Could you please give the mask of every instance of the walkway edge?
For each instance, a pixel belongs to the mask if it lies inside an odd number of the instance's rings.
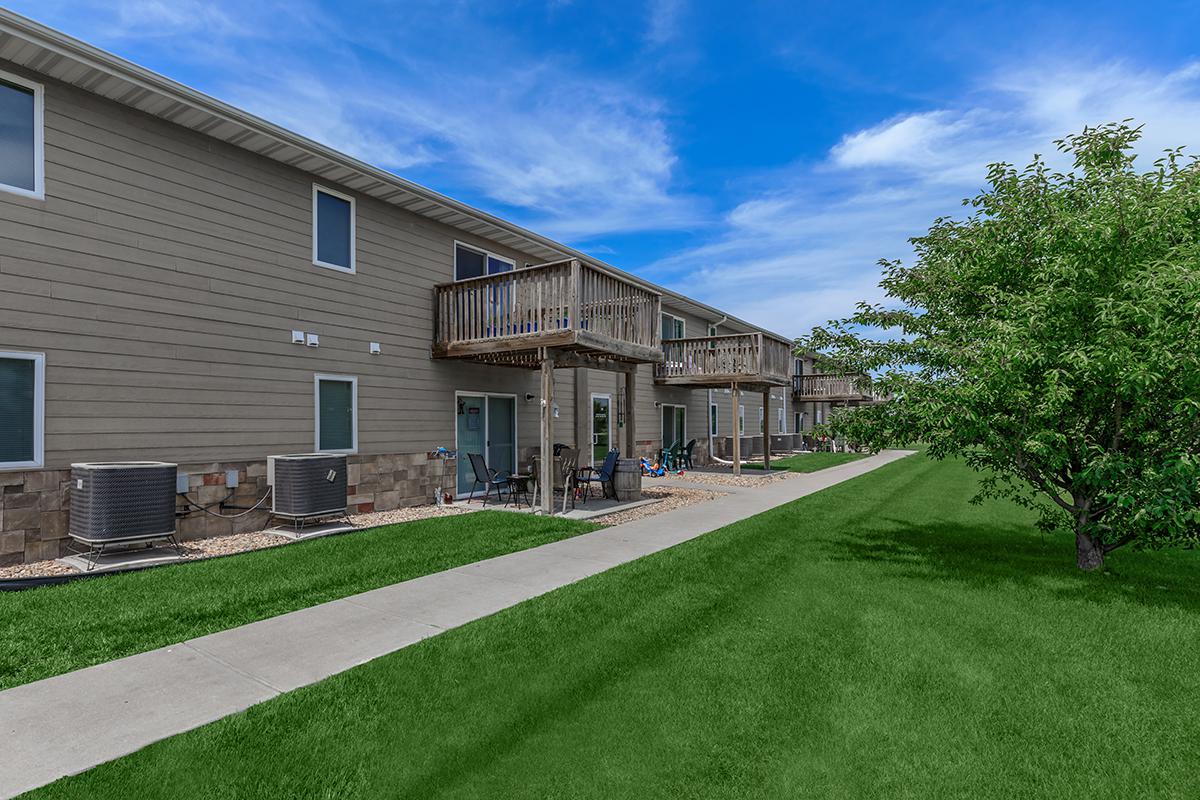
[[[711,501],[395,584],[0,692],[0,797],[8,798],[141,749],[149,744],[215,721],[302,686],[306,686],[422,640],[628,562],[665,549],[861,475],[909,455],[914,451],[884,451],[871,457],[718,497]]]

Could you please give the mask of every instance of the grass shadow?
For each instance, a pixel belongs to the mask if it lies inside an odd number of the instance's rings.
[[[1141,552],[1123,549],[1110,554],[1105,570],[1087,574],[1075,567],[1073,542],[1063,535],[1041,535],[1022,525],[997,523],[913,523],[909,520],[884,516],[872,527],[829,542],[829,557],[834,560],[873,563],[889,566],[912,578],[960,581],[983,586],[1007,582],[1028,586],[1061,597],[1069,597],[1102,604],[1120,601],[1200,613],[1200,559],[1194,551]]]

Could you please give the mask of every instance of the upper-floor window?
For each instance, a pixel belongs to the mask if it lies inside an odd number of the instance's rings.
[[[663,312],[662,315],[662,340],[685,338],[686,332],[686,327],[685,322],[682,318]]]
[[[313,263],[319,266],[354,273],[355,269],[355,203],[354,198],[314,184],[313,194]]]
[[[804,362],[802,358],[794,358],[794,374],[800,376],[804,375]]]
[[[0,72],[0,190],[40,199],[44,196],[43,121],[43,86],[4,72]]]
[[[484,250],[456,242],[455,247],[455,280],[462,280],[509,271],[515,269],[515,261]]]
[[[0,352],[0,431],[5,432],[0,437],[0,469],[36,468],[43,466],[44,386],[44,355],[40,353],[16,352]]]

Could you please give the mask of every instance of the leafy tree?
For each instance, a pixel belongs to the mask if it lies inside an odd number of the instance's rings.
[[[826,369],[874,375],[875,390],[892,395],[890,402],[841,412],[834,423],[840,435],[877,447],[922,440],[934,458],[961,457],[983,474],[979,497],[1006,497],[1039,510],[1042,529],[1074,533],[1079,568],[1102,568],[1106,554],[1126,544],[1148,548],[1196,544],[1200,535],[1200,165],[1177,149],[1166,151],[1149,172],[1137,172],[1132,148],[1142,132],[1126,122],[1095,127],[1054,142],[1075,164],[1068,173],[1053,172],[1039,155],[1023,171],[1002,163],[989,167],[987,189],[963,205],[971,209],[966,219],[939,218],[926,235],[913,239],[916,262],[881,261],[889,306],[860,304],[852,317],[815,329],[799,345],[826,353]],[[894,338],[869,337],[863,329],[889,329]]]

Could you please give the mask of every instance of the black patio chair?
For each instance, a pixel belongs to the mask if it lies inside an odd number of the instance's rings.
[[[616,496],[615,489],[613,483],[616,465],[621,453],[618,449],[612,449],[607,454],[604,462],[599,470],[590,466],[579,469],[577,479],[582,488],[581,496],[585,504],[590,492],[590,486],[594,483],[599,483],[602,491],[602,498]]]
[[[498,502],[502,499],[502,489],[511,489],[509,478],[509,473],[501,471],[494,471],[488,468],[482,454],[470,453],[469,458],[474,474],[474,482],[468,500],[468,504],[473,498],[475,492],[480,485],[485,486],[485,494],[483,500],[483,506],[485,507],[491,491],[495,487]]]
[[[682,462],[682,467],[688,469],[694,469],[693,458],[693,451],[697,441],[696,439],[691,439],[681,453],[680,458]]]

